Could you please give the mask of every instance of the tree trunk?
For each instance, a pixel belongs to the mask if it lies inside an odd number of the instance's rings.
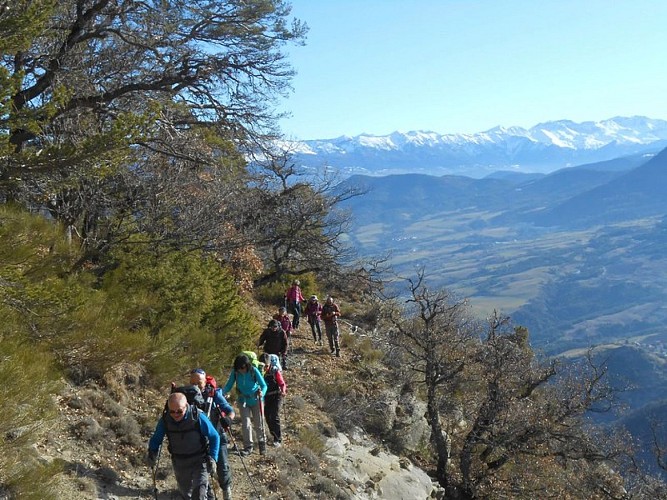
[[[441,427],[437,403],[435,387],[428,385],[427,410],[429,424],[431,428],[431,438],[436,450],[437,456],[437,464],[436,477],[440,485],[446,489],[448,486],[448,473],[447,469],[449,461],[450,450],[448,437]]]

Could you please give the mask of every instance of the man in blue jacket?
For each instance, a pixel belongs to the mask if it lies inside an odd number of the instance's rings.
[[[215,386],[215,380],[211,377],[207,377],[206,372],[200,368],[195,368],[190,373],[190,384],[198,386],[206,402],[206,410],[211,422],[218,432],[220,437],[220,445],[217,463],[217,470],[218,480],[223,491],[223,500],[231,500],[232,474],[228,459],[228,438],[226,432],[230,429],[231,423],[235,416],[234,409],[225,398],[221,389]],[[214,496],[209,488],[209,498],[214,498]]]
[[[179,491],[185,499],[203,500],[207,498],[208,480],[208,473],[215,474],[216,462],[219,452],[220,438],[217,431],[203,412],[195,407],[188,404],[186,396],[181,393],[172,393],[169,397],[167,404],[167,410],[157,423],[153,436],[149,439],[148,452],[148,463],[154,468],[165,433],[168,439],[168,446]]]

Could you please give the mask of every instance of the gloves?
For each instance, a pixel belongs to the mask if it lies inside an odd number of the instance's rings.
[[[232,420],[227,416],[224,415],[220,417],[220,423],[223,429],[227,430],[228,429],[229,429],[232,423]]]
[[[206,461],[206,465],[208,473],[213,476],[216,474],[217,470],[217,465],[215,461],[209,456],[207,456]]]
[[[157,460],[157,451],[154,451],[149,449],[147,454],[146,461],[149,466],[149,467],[154,468],[156,464]]]

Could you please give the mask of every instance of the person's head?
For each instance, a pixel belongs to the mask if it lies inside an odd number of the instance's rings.
[[[285,307],[283,306],[282,305],[279,309],[279,313],[280,315],[284,315],[287,314],[287,311]]]
[[[195,368],[190,373],[190,384],[198,386],[202,391],[206,384],[206,374],[204,370],[200,368]]]
[[[334,302],[334,300],[332,296],[328,296],[326,300],[326,303],[329,304],[333,304]]]
[[[318,302],[318,297],[315,295],[311,295],[310,300],[312,302]]]
[[[186,396],[181,393],[172,393],[169,397],[167,403],[169,414],[176,422],[180,422],[184,417],[187,410],[188,405]]]
[[[270,367],[271,364],[270,359],[270,354],[268,353],[262,353],[259,357],[259,361],[264,364],[265,368],[268,367]]]
[[[234,363],[234,371],[244,372],[244,373],[250,370],[251,364],[249,359],[246,355],[242,354],[235,358]]]
[[[300,285],[300,281],[298,280],[294,280],[292,283],[293,286],[298,286]]]
[[[276,330],[280,328],[280,323],[278,320],[274,319],[271,319],[268,324],[268,328],[272,330]]]

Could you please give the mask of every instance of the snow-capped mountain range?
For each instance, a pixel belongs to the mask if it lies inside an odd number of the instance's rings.
[[[361,173],[376,175],[395,173],[418,172],[436,174],[453,174],[482,177],[498,170],[511,170],[519,172],[548,172],[564,167],[592,163],[643,152],[655,152],[667,146],[667,121],[639,116],[629,117],[616,117],[596,122],[590,121],[580,123],[564,120],[541,123],[529,129],[518,127],[498,127],[475,134],[440,134],[429,131],[396,132],[383,136],[364,134],[353,137],[343,136],[333,139],[311,140],[289,143],[289,149],[293,152],[297,161],[307,168],[317,168],[327,165],[348,174]]]

